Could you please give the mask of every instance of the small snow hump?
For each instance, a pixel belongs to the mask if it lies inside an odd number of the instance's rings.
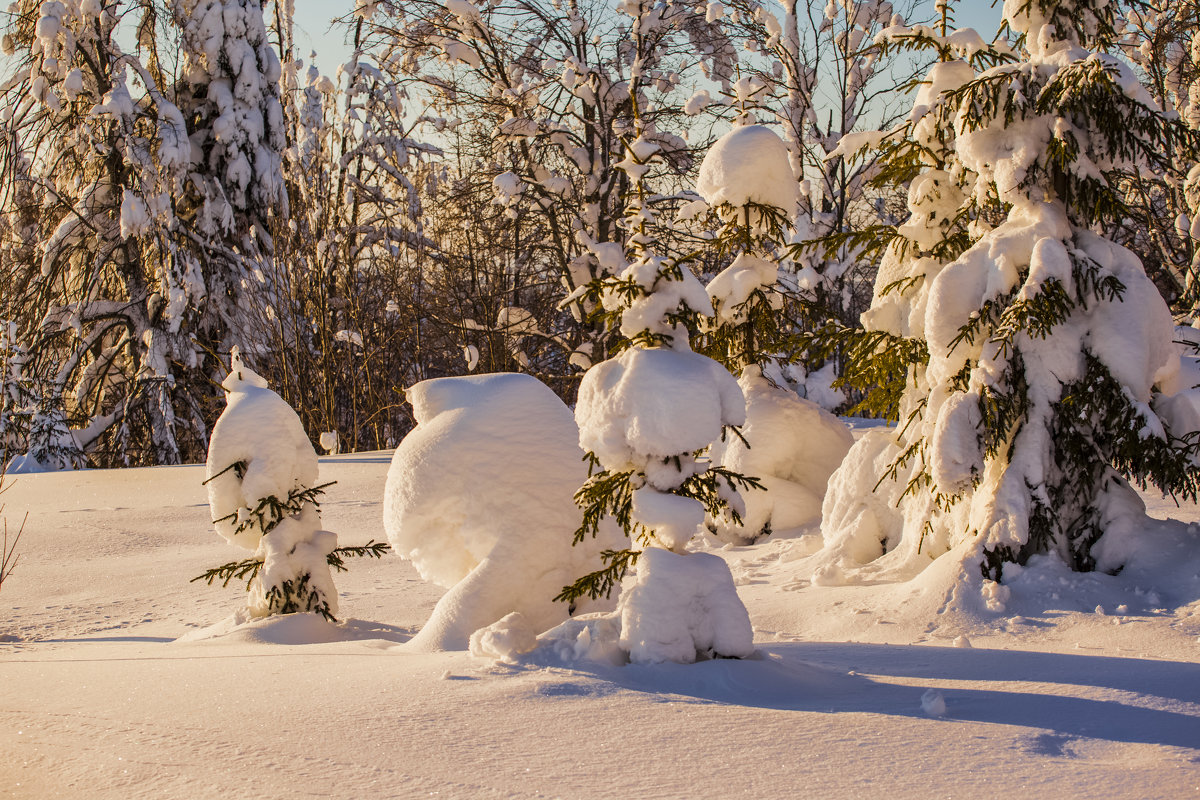
[[[946,715],[946,705],[944,697],[942,693],[935,689],[929,689],[921,696],[921,710],[930,717],[941,717]]]

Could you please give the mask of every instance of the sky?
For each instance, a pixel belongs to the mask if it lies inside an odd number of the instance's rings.
[[[344,29],[331,25],[334,18],[350,12],[354,6],[353,0],[295,0],[294,37],[300,55],[307,63],[309,51],[316,51],[316,62],[322,73],[333,76],[338,66],[346,60],[350,50],[344,41]]]
[[[294,37],[301,56],[307,61],[309,51],[316,51],[316,63],[322,72],[332,76],[349,55],[349,47],[344,43],[344,30],[331,26],[334,18],[350,12],[354,6],[354,0],[295,0]],[[956,24],[961,27],[975,27],[985,39],[990,39],[998,28],[1001,8],[990,0],[960,0],[953,11]]]

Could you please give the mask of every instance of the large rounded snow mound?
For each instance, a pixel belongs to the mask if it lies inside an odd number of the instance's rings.
[[[728,566],[720,556],[707,553],[678,554],[656,548],[648,548],[640,554],[633,583],[625,588],[617,614],[621,621],[620,645],[633,663],[656,663],[663,662],[692,663],[699,657],[749,657],[754,653],[753,630],[748,613],[738,595]]]
[[[714,207],[724,203],[737,207],[752,203],[779,208],[789,215],[794,212],[798,185],[791,169],[787,147],[777,134],[763,126],[753,125],[733,129],[718,140],[709,150],[701,166],[696,188],[707,203]]]
[[[466,649],[470,634],[512,612],[520,612],[537,631],[551,627],[567,617],[568,605],[551,601],[563,587],[585,573],[599,568],[598,549],[615,544],[603,536],[572,546],[573,535],[582,518],[572,496],[587,478],[572,413],[548,388],[530,376],[516,373],[425,380],[407,391],[418,425],[397,447],[388,475],[384,501],[384,523],[390,543],[401,556],[411,560],[423,578],[450,589],[413,645],[425,649]]]

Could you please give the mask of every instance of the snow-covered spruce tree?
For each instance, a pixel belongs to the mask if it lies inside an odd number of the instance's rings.
[[[706,329],[705,352],[736,374],[747,403],[747,421],[741,437],[728,437],[713,446],[712,460],[735,473],[754,474],[768,490],[746,494],[744,519],[710,518],[709,525],[721,539],[746,544],[775,530],[796,528],[818,518],[825,484],[851,444],[850,432],[840,422],[788,388],[781,368],[786,365],[796,337],[781,321],[781,288],[777,285],[783,249],[795,211],[797,184],[790,169],[788,147],[767,127],[752,125],[735,128],[712,145],[702,164],[696,189],[724,223],[713,245],[733,261],[706,286],[716,314]]]
[[[1128,522],[1142,511],[1130,481],[1194,499],[1198,490],[1197,433],[1173,430],[1160,399],[1176,389],[1178,365],[1169,310],[1134,254],[1093,232],[1124,210],[1115,170],[1162,168],[1163,154],[1188,146],[1183,127],[1155,108],[1123,61],[1088,50],[1108,47],[1114,35],[1114,9],[1106,3],[1036,1],[1006,5],[1005,24],[1016,36],[1024,59],[994,67],[973,78],[953,61],[939,63],[919,103],[935,100],[940,127],[954,136],[941,170],[921,171],[910,190],[910,205],[929,197],[928,213],[909,219],[912,233],[928,232],[929,260],[897,261],[881,274],[869,321],[886,337],[908,337],[916,363],[924,342],[928,365],[910,370],[902,399],[904,450],[899,460],[883,452],[854,451],[832,480],[847,484],[826,500],[825,521],[833,554],[858,562],[879,556],[861,545],[872,538],[908,569],[957,546],[982,577],[1000,581],[1007,563],[1024,563],[1035,554],[1055,552],[1074,570],[1119,570],[1132,547]],[[863,461],[895,483],[896,513],[864,507]],[[978,240],[955,258],[955,224],[944,224],[946,213],[978,215],[967,235]],[[958,32],[947,44],[976,42],[978,36]],[[985,230],[986,210],[998,209],[996,228]],[[962,204],[951,201],[960,183],[966,191]]]
[[[836,150],[841,137],[861,128],[865,120],[886,129],[896,123],[901,113],[899,84],[909,72],[908,58],[896,51],[867,48],[872,38],[887,25],[899,25],[912,4],[873,0],[833,0],[821,8],[790,0],[733,0],[728,25],[734,38],[742,40],[751,54],[743,59],[743,75],[764,88],[759,120],[776,123],[789,152],[792,172],[799,189],[794,213],[788,221],[791,257],[781,262],[781,285],[787,288],[787,313],[796,332],[817,330],[830,318],[850,325],[867,306],[876,263],[855,233],[889,222],[900,200],[895,186],[870,183],[874,160],[843,158]],[[782,369],[791,386],[829,410],[847,401],[841,390],[829,387],[834,373],[842,368],[840,352],[813,350]]]
[[[757,486],[757,481],[708,463],[703,451],[745,419],[745,404],[735,380],[719,363],[690,350],[689,337],[701,314],[712,314],[709,296],[683,260],[655,254],[650,228],[654,220],[643,179],[660,147],[653,143],[651,124],[638,117],[637,78],[629,85],[636,119],[624,159],[617,166],[629,175],[632,187],[624,223],[629,234],[630,260],[617,276],[592,283],[590,290],[630,345],[618,356],[594,366],[582,378],[576,410],[581,445],[600,472],[594,472],[575,497],[585,514],[575,541],[595,535],[602,518],[610,514],[634,543],[655,552],[630,548],[602,553],[607,567],[581,578],[560,593],[558,600],[607,596],[629,569],[638,563],[638,578],[621,598],[622,645],[635,660],[694,660],[701,650],[732,657],[752,653],[752,633],[724,562],[708,554],[678,555],[699,529],[707,514],[740,517],[739,487]],[[672,648],[653,641],[664,626],[689,625],[686,621],[655,617],[673,613],[666,604],[656,609],[652,600],[684,574],[690,600],[684,606],[711,607],[719,634]],[[623,9],[632,16],[634,51],[641,54],[643,25],[654,26],[653,3],[627,3]],[[727,608],[740,607],[744,624]],[[631,74],[642,75],[635,57]]]
[[[897,429],[870,431],[856,443],[830,483],[823,510],[822,528],[828,557],[857,563],[873,561],[886,552],[906,565],[917,553],[945,553],[952,524],[933,521],[947,507],[941,494],[914,491],[930,484],[925,416],[930,388],[925,373],[928,357],[924,322],[934,278],[972,244],[972,233],[985,227],[978,210],[970,207],[965,188],[975,177],[956,159],[953,119],[942,109],[949,92],[974,79],[979,71],[1013,59],[988,45],[971,29],[952,30],[949,6],[942,4],[939,25],[892,26],[881,33],[873,47],[883,50],[916,49],[934,52],[937,60],[925,74],[915,77],[910,88],[918,90],[908,119],[890,131],[845,136],[834,153],[848,162],[860,148],[878,150],[875,183],[907,186],[906,217],[899,225],[874,227],[852,235],[851,245],[879,259],[872,304],[861,316],[861,329],[831,324],[816,337],[821,348],[838,347],[846,354],[842,381],[857,391],[861,400],[850,410],[899,422]],[[918,535],[903,536],[905,518],[913,518],[923,527]],[[839,571],[832,568],[821,577],[831,580]],[[905,509],[897,508],[901,496],[909,496]]]
[[[329,568],[343,569],[342,556],[380,557],[389,547],[371,542],[361,547],[338,548],[336,534],[321,529],[318,498],[328,484],[317,485],[318,458],[295,412],[267,386],[265,379],[244,366],[236,346],[232,351],[230,373],[223,383],[229,404],[213,428],[206,466],[206,482],[215,529],[227,542],[255,552],[253,558],[220,566],[192,580],[229,582],[232,578],[247,579],[249,595],[246,612],[250,618],[301,612],[314,612],[333,622],[337,611],[337,596]]]

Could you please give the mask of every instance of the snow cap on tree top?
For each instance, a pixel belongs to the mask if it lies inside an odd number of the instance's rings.
[[[787,215],[794,213],[796,201],[797,183],[791,169],[787,147],[779,136],[764,126],[751,125],[736,128],[723,136],[710,148],[701,166],[696,188],[708,204],[714,207],[724,203],[737,207],[752,203],[780,208]]]
[[[268,385],[266,379],[244,365],[241,358],[239,347],[234,346],[231,350],[230,373],[222,383],[222,387],[229,393],[244,391],[249,386],[266,389]]]

